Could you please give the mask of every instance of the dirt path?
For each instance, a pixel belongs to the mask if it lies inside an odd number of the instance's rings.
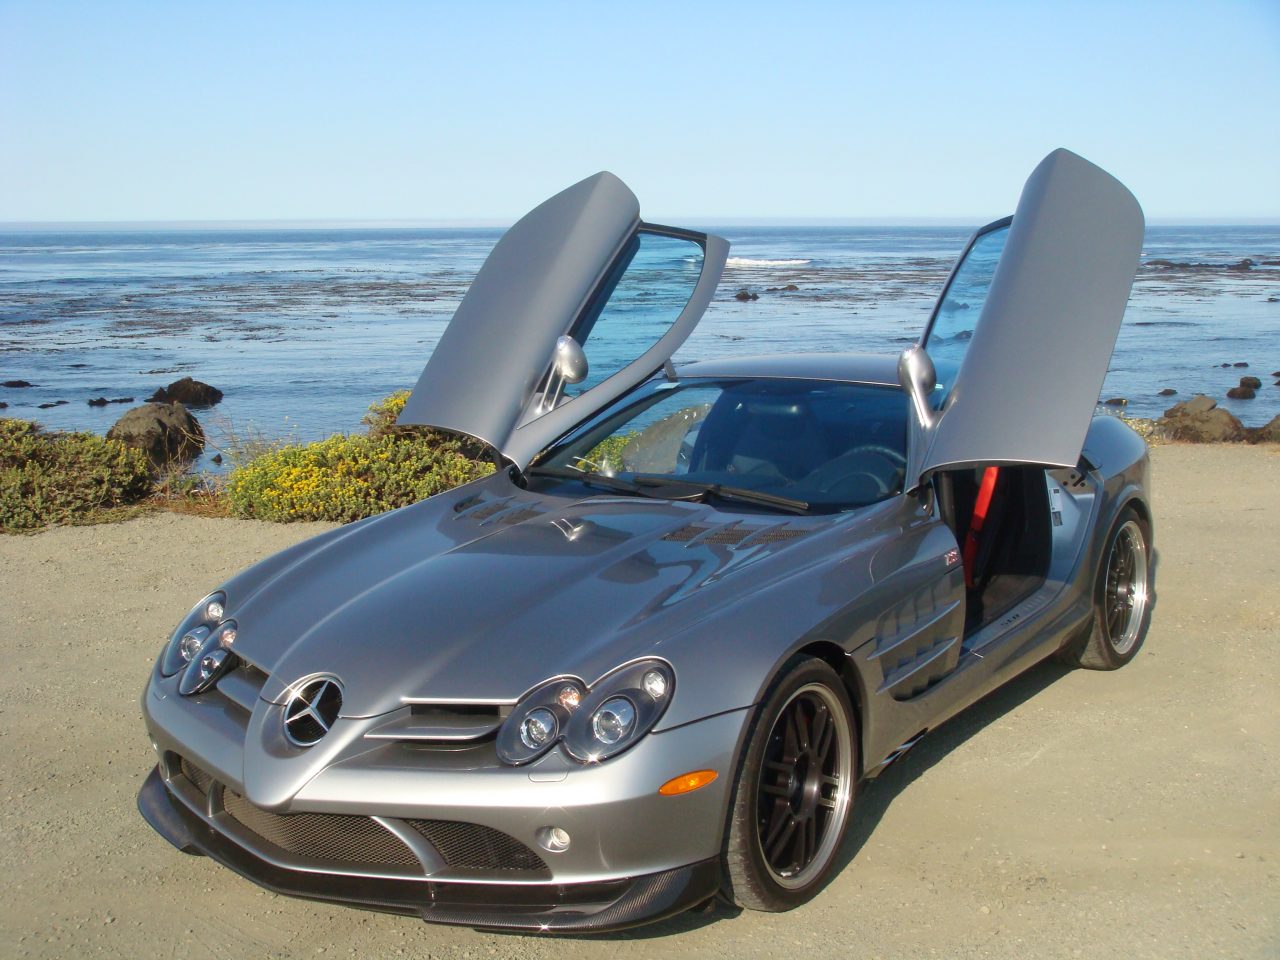
[[[541,940],[429,926],[413,920],[314,905],[268,894],[204,859],[181,856],[150,831],[135,812],[133,796],[154,759],[142,728],[137,699],[161,641],[193,600],[230,572],[321,528],[162,516],[112,526],[57,530],[34,537],[0,537],[0,955],[7,957],[430,957],[712,956],[737,957],[1274,957],[1280,954],[1280,456],[1276,448],[1166,446],[1155,450],[1160,600],[1147,646],[1132,665],[1116,674],[1069,672],[1044,664],[930,737],[860,796],[845,869],[813,904],[787,915],[689,916],[611,939]]]

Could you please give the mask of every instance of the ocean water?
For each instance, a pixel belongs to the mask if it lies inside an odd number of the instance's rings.
[[[52,428],[105,431],[129,405],[88,406],[95,397],[145,399],[158,387],[187,374],[224,390],[225,401],[210,410],[196,411],[216,448],[229,429],[304,440],[357,429],[368,403],[413,383],[500,229],[341,229],[36,232],[0,231],[0,381],[30,380],[31,389],[0,388],[3,415],[36,419]],[[962,227],[711,227],[732,242],[731,257],[712,306],[675,360],[774,352],[841,351],[897,352],[917,338],[953,262],[972,231]],[[1178,398],[1208,392],[1250,426],[1264,423],[1280,411],[1280,390],[1270,372],[1280,370],[1280,227],[1153,227],[1148,228],[1143,260],[1102,395],[1126,397],[1130,415],[1156,416]],[[1227,401],[1224,394],[1245,373],[1264,381],[1255,401]],[[602,338],[592,368],[606,369],[618,360],[598,353],[629,343],[626,337]],[[1053,384],[1053,357],[1030,357],[1044,366],[1047,389]],[[734,299],[744,289],[759,295],[753,302]],[[1178,390],[1177,398],[1156,396],[1166,386]]]

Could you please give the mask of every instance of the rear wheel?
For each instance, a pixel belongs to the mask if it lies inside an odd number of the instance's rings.
[[[786,911],[811,899],[831,874],[847,828],[855,790],[857,746],[853,708],[840,677],[827,663],[811,657],[791,661],[772,686],[757,712],[737,778],[725,853],[726,897],[746,908],[767,911]]]
[[[1132,660],[1143,643],[1149,626],[1151,609],[1150,527],[1132,507],[1123,510],[1112,530],[1095,585],[1094,617],[1089,632],[1063,651],[1061,658],[1070,664],[1090,669],[1109,670],[1117,669]]]

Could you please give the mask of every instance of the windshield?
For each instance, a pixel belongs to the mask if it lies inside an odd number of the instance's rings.
[[[746,378],[716,380],[693,378],[675,382],[649,382],[621,399],[539,456],[529,474],[558,480],[595,477],[600,486],[657,496],[699,500],[701,491],[767,509],[785,507],[823,513],[866,505],[902,492],[905,473],[907,398],[898,388],[821,380]]]

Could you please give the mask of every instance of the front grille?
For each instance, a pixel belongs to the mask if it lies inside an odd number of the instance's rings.
[[[457,869],[526,871],[546,872],[549,868],[539,855],[519,841],[493,828],[463,822],[428,820],[409,820],[410,824],[430,841],[450,867]]]
[[[232,790],[224,788],[223,801],[226,812],[244,827],[286,852],[310,858],[370,866],[419,866],[419,860],[401,840],[370,818],[354,815],[303,813],[279,814],[258,808]]]
[[[213,777],[183,757],[179,765],[181,773],[196,789],[201,794],[207,794],[214,781]]]
[[[222,786],[222,804],[227,814],[244,828],[283,851],[303,857],[375,868],[391,866],[420,867],[420,860],[398,837],[367,816],[311,813],[276,813],[261,809],[231,789]],[[410,819],[407,823],[425,837],[451,869],[479,871],[516,871],[550,876],[545,861],[525,844],[496,829],[466,822]],[[176,758],[179,771],[203,795],[217,784],[212,776],[185,758]]]

